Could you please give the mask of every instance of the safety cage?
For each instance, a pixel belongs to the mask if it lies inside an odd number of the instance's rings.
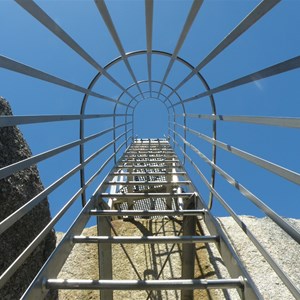
[[[200,0],[170,1],[157,0],[133,1],[44,1],[16,0],[0,2],[0,14],[2,18],[0,68],[1,95],[10,102],[14,115],[0,115],[0,131],[19,126],[34,153],[30,156],[1,167],[0,172],[2,182],[36,165],[39,170],[44,188],[1,220],[1,236],[47,198],[50,206],[52,217],[46,225],[2,272],[0,281],[2,289],[48,234],[55,230],[67,232],[23,296],[24,299],[42,299],[50,289],[73,288],[100,289],[102,299],[112,299],[114,290],[125,289],[163,290],[168,289],[182,289],[181,299],[192,299],[191,289],[237,289],[241,299],[265,299],[216,219],[219,216],[230,216],[265,259],[293,298],[300,299],[299,276],[284,266],[286,254],[282,254],[282,261],[276,261],[243,220],[240,215],[251,215],[268,218],[296,244],[300,242],[299,230],[285,217],[299,218],[299,199],[300,169],[298,156],[299,114],[299,69],[300,65],[297,11],[300,7],[298,1],[204,1]],[[160,279],[149,281],[139,278],[122,282],[113,279],[110,266],[104,263],[104,259],[113,260],[109,243],[126,243],[125,238],[111,237],[111,229],[104,223],[113,219],[148,218],[156,219],[164,216],[182,216],[184,237],[153,238],[152,243],[182,243],[183,268],[182,279],[165,281]],[[79,235],[85,227],[98,224],[98,238],[88,242],[99,243],[100,277],[91,282],[81,281],[59,281],[57,275],[75,244],[88,241]],[[188,258],[196,242],[216,244],[232,279],[206,280],[193,278],[193,263]],[[196,235],[193,226],[187,220],[190,216],[194,221],[199,215],[204,219],[211,237]],[[155,128],[160,136],[144,136],[143,130]],[[133,238],[130,242],[149,243],[149,239]],[[156,105],[154,110],[142,111],[144,103],[149,106]],[[159,118],[164,118],[163,128]]]

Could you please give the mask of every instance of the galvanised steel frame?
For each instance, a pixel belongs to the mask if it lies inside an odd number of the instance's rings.
[[[280,227],[299,244],[300,236],[298,231],[281,217],[248,189],[219,166],[216,161],[217,148],[222,149],[300,186],[300,174],[226,143],[217,139],[217,122],[235,122],[292,128],[300,128],[300,119],[287,117],[245,116],[234,116],[218,115],[214,98],[215,94],[249,83],[290,71],[300,67],[300,55],[213,88],[210,87],[200,71],[281,1],[269,0],[263,1],[248,15],[201,61],[195,66],[178,55],[200,9],[203,1],[194,0],[173,53],[152,49],[153,13],[154,1],[145,0],[146,32],[147,49],[126,53],[104,0],[95,0],[96,7],[101,15],[120,54],[121,55],[103,67],[97,62],[67,33],[34,2],[30,0],[15,0],[19,5],[98,71],[87,87],[83,87],[4,56],[0,56],[0,67],[12,71],[76,91],[84,95],[79,115],[0,116],[0,126],[3,127],[46,122],[79,121],[79,139],[7,166],[0,170],[0,180],[30,166],[41,162],[73,148],[80,148],[79,164],[75,166],[16,211],[1,222],[0,233],[2,233],[44,199],[78,172],[80,173],[81,185],[74,195],[66,201],[61,209],[44,229],[5,272],[1,274],[0,287],[11,277],[55,225],[60,220],[76,201],[81,197],[84,212],[91,208],[99,189],[91,195],[86,195],[86,191],[92,182],[100,176],[107,165],[117,162],[121,154],[134,138],[134,116],[137,105],[145,99],[152,98],[160,100],[167,108],[169,115],[169,132],[168,139],[172,142],[174,149],[182,153],[183,163],[187,162],[193,167],[209,190],[210,194],[207,204],[201,203],[210,210],[213,206],[213,198],[222,205],[238,224],[282,280],[296,299],[300,297],[299,290],[289,277],[273,259],[226,201],[215,188],[215,173],[219,174]],[[114,110],[109,114],[85,114],[86,108],[90,96],[114,103]],[[93,89],[98,80],[102,77],[106,78],[121,90],[119,97],[115,98],[99,93]],[[124,86],[108,72],[111,67],[121,62],[125,64],[132,79],[132,85]],[[169,57],[169,62],[162,81],[152,77],[152,59],[154,55]],[[111,118],[113,126],[102,131],[88,136],[85,133],[85,122],[92,119],[100,121],[104,118]],[[148,78],[137,78],[128,58],[142,55],[147,57]],[[180,94],[179,89],[195,76],[206,91],[184,99]],[[199,100],[209,98],[212,114],[191,114],[186,111],[186,103]],[[175,62],[181,63],[190,73],[174,87],[167,84],[167,79]],[[212,137],[208,136],[187,126],[187,120],[192,118],[203,120],[210,120],[212,125]],[[100,153],[110,148],[111,154],[92,176],[86,179],[85,169]],[[110,142],[101,144],[98,150],[88,157],[85,157],[85,147],[90,142],[110,133],[114,136]],[[212,148],[212,157],[208,158],[189,140],[187,132],[210,144]],[[211,176],[208,180],[201,170],[188,154],[187,149],[189,149],[201,158],[211,169]],[[74,230],[74,224],[63,239],[69,238]],[[116,113],[120,106],[125,107],[125,113]],[[86,221],[83,217],[79,227],[84,227]],[[135,95],[130,91],[137,87],[139,92]],[[177,113],[175,109],[179,105],[182,113]],[[59,264],[63,264],[65,258],[61,256]],[[163,88],[169,91],[169,94],[163,94]],[[120,135],[116,134],[119,129],[124,130]],[[178,122],[178,118],[183,118],[183,123]],[[183,135],[179,133],[178,129],[183,130]],[[119,118],[125,119],[120,123]],[[155,84],[160,86],[155,89]]]

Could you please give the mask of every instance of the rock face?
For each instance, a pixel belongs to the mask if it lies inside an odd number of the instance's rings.
[[[247,269],[262,295],[265,300],[294,300],[295,298],[283,283],[271,267],[245,234],[239,227],[232,218],[226,217],[218,218],[220,223]],[[250,216],[240,216],[240,219],[246,224],[248,229],[252,232],[260,243],[266,250],[280,267],[287,274],[298,289],[300,288],[300,262],[299,258],[300,248],[299,244],[288,235],[269,218],[258,218]],[[300,219],[286,219],[296,230],[300,231]],[[239,298],[233,298],[234,300]]]
[[[124,244],[123,249],[118,245],[113,245],[112,251],[113,255],[113,279],[139,279],[137,273],[141,279],[154,279],[158,277],[162,279],[173,279],[180,278],[181,252],[181,247],[177,245],[173,248],[169,245],[164,244],[152,246],[144,245]],[[291,300],[295,299],[245,234],[241,231],[232,218],[228,217],[217,218],[236,250],[264,299],[269,300]],[[258,218],[247,216],[241,216],[241,220],[245,223],[276,261],[290,277],[299,289],[300,286],[300,274],[299,245],[268,218]],[[76,244],[58,277],[62,279],[98,279],[98,273],[97,244]],[[177,235],[180,230],[180,220],[171,219],[141,220],[126,222],[119,220],[112,221],[112,225],[117,235],[121,236],[136,235]],[[207,245],[197,244],[197,251],[195,265],[195,278],[204,278],[208,279],[221,278],[230,278],[218,251],[214,244]],[[232,300],[241,299],[236,291],[232,289],[227,292],[219,290],[194,290],[194,299],[217,300],[221,299]],[[90,290],[85,291],[75,290],[64,290],[59,292],[59,300],[76,300],[87,299],[94,300],[99,299],[99,292]],[[114,300],[141,299],[147,299],[147,293],[143,291],[114,291]],[[151,299],[169,300],[180,299],[180,291],[162,291],[158,293],[152,293]],[[97,235],[96,227],[85,228],[82,234],[88,236]],[[287,219],[296,229],[300,230],[300,220]],[[209,234],[203,222],[201,220],[201,234]],[[57,232],[59,241],[63,234]],[[131,259],[131,262],[126,255],[124,249]],[[168,263],[164,266],[166,259]],[[77,262],[81,262],[80,267]]]
[[[50,213],[47,198],[38,205],[18,221],[1,235],[0,252],[0,269],[1,275],[9,266],[22,252],[50,220]],[[36,165],[18,172],[6,178],[0,180],[0,219],[1,221],[7,217],[43,190],[43,186],[40,179]],[[56,240],[55,233],[51,232],[47,236],[27,259],[25,262],[0,291],[0,299],[19,299],[43,264],[51,253],[55,247]],[[21,132],[17,127],[4,127],[0,129],[0,168],[30,157],[32,153]],[[0,97],[0,115],[12,115],[11,108],[6,100]],[[56,299],[55,292],[49,298]]]
[[[118,244],[112,244],[113,267],[113,279],[120,280],[129,280],[177,279],[181,278],[181,263],[182,247],[179,243],[172,246],[172,244],[125,244],[121,246]],[[57,278],[64,279],[99,279],[98,266],[98,253],[96,244],[76,244]],[[180,219],[168,218],[160,219],[138,219],[134,221],[126,222],[119,220],[112,221],[113,235],[124,236],[133,236],[152,235],[156,236],[171,235],[178,235],[181,231],[182,222]],[[147,291],[137,290],[127,290],[123,291],[114,291],[114,300],[137,299],[177,300],[181,299],[181,294],[180,290]],[[199,243],[196,249],[195,272],[195,278],[204,279],[212,279],[218,277],[210,261],[208,249],[205,244]],[[94,290],[59,290],[59,300],[79,300],[84,299],[95,300],[99,299],[99,292]],[[224,295],[221,291],[209,290],[194,290],[194,299],[213,300],[217,300],[224,299]],[[96,226],[84,229],[82,235],[91,236],[97,235],[97,231]],[[57,233],[59,241],[62,237],[63,233]]]

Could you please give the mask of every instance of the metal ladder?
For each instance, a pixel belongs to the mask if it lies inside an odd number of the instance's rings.
[[[193,289],[236,289],[242,299],[263,299],[218,223],[208,209],[193,185],[179,159],[166,139],[136,139],[127,149],[123,155],[96,190],[53,253],[23,296],[23,299],[43,299],[50,289],[91,289],[100,290],[100,298],[106,300],[113,299],[113,290],[181,290],[181,299],[193,299]],[[181,278],[168,280],[114,280],[112,264],[112,244],[128,244],[126,243],[143,244],[155,244],[160,243],[167,244],[182,244]],[[117,218],[128,221],[140,218],[160,218],[163,217],[176,217],[182,220],[182,234],[178,236],[112,236],[111,221]],[[98,243],[99,271],[100,280],[60,279],[56,277],[70,253],[74,245],[80,243]],[[194,279],[195,251],[196,243],[215,243],[231,277],[227,279]],[[89,219],[94,216],[97,218],[97,236],[84,236],[80,235]],[[196,235],[196,223],[199,216],[203,217],[210,235]]]

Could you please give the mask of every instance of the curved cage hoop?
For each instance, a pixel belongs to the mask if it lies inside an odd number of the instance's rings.
[[[43,240],[55,229],[66,233],[21,299],[43,299],[49,290],[82,288],[100,290],[102,299],[113,299],[113,290],[144,290],[147,299],[160,290],[176,290],[177,280],[160,280],[162,271],[152,280],[144,280],[134,268],[138,280],[113,280],[112,244],[120,244],[128,260],[134,264],[123,243],[148,244],[181,244],[181,299],[193,299],[193,289],[234,289],[242,299],[263,299],[265,295],[233,246],[216,216],[230,216],[234,223],[264,258],[291,297],[300,298],[298,279],[284,267],[284,256],[279,263],[245,222],[242,215],[266,216],[293,243],[299,246],[300,232],[286,217],[299,218],[299,207],[295,200],[299,198],[300,172],[297,138],[300,126],[299,109],[299,78],[300,56],[294,56],[300,45],[296,39],[299,20],[295,14],[300,3],[285,3],[278,0],[250,1],[226,4],[200,0],[186,1],[84,1],[72,4],[22,0],[0,2],[0,11],[7,12],[12,20],[3,14],[4,23],[15,22],[16,26],[4,26],[0,38],[5,41],[0,58],[1,92],[17,114],[13,116],[6,100],[1,97],[1,103],[0,134],[7,138],[7,132],[17,132],[19,126],[33,151],[12,161],[5,161],[0,169],[0,179],[7,184],[15,177],[28,182],[26,172],[38,168],[45,186],[3,215],[0,221],[0,233],[4,235],[38,207],[50,204],[52,218],[33,239],[2,271],[0,279],[0,292]],[[99,280],[58,281],[57,275],[76,243],[99,243]],[[148,219],[179,220],[182,226],[178,236],[118,237],[111,223],[117,218],[124,220]],[[230,279],[202,280],[194,278],[195,243],[215,243],[230,275]],[[167,132],[162,131],[158,112],[153,110],[144,113],[155,117],[140,130],[156,127],[158,136],[136,136],[139,105],[153,100],[159,100],[167,110]],[[97,224],[97,237],[80,237],[81,230],[92,224]],[[199,220],[206,226],[209,235],[196,233]]]

